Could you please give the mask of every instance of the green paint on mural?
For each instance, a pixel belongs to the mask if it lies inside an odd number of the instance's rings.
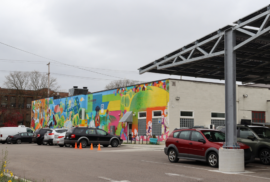
[[[92,109],[93,105],[93,94],[89,94],[91,95],[88,95],[88,98],[87,102],[88,100],[86,112],[92,112],[93,108]]]
[[[121,97],[118,93],[115,97],[115,94],[110,94],[108,95],[103,95],[102,98],[102,102],[104,102],[117,101],[121,99]]]

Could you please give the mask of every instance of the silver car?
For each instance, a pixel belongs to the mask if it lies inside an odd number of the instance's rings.
[[[55,135],[53,140],[53,144],[56,145],[60,146],[58,147],[63,147],[64,146],[68,147],[71,145],[66,144],[65,146],[64,141],[64,140],[66,133],[67,132],[63,132],[63,133],[58,134],[60,135]]]
[[[46,143],[50,145],[52,145],[55,143],[53,142],[54,138],[58,138],[59,135],[63,133],[66,133],[67,129],[61,128],[57,128],[55,129],[51,129],[53,130],[49,131],[44,135],[44,139],[43,143],[46,144]]]

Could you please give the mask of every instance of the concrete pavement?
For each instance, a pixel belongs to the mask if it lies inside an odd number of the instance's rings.
[[[9,152],[7,168],[11,170],[17,176],[24,177],[28,179],[39,181],[45,180],[55,182],[78,182],[83,181],[104,182],[108,181],[115,182],[159,182],[168,181],[172,182],[177,181],[205,181],[209,182],[224,181],[228,181],[232,182],[237,181],[253,182],[266,181],[270,181],[270,166],[264,166],[258,162],[250,164],[245,168],[249,173],[233,175],[214,172],[218,169],[211,168],[205,163],[193,161],[182,160],[178,163],[170,163],[163,151],[164,146],[156,145],[143,146],[127,144],[116,148],[105,148],[101,147],[101,151],[97,151],[97,147],[92,151],[87,148],[81,150],[70,148],[61,148],[57,146],[39,146],[35,144],[23,144],[19,145],[13,144],[0,144],[0,150],[7,148]]]

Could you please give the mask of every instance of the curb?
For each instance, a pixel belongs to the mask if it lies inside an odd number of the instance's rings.
[[[14,176],[11,178],[18,179],[19,179],[25,182],[32,182],[32,181],[24,179],[25,178],[19,178],[18,176]],[[12,176],[8,173],[3,173],[5,176],[10,177]]]

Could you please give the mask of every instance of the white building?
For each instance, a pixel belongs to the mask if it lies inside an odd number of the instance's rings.
[[[211,123],[216,126],[224,125],[225,117],[225,84],[196,81],[180,80],[174,80],[170,79],[169,101],[169,105],[168,109],[169,113],[169,126],[170,130],[181,127],[198,126],[202,126],[209,127]],[[250,120],[254,124],[261,124],[270,125],[270,86],[264,85],[237,85],[237,89],[236,93],[237,97],[237,123],[241,123],[241,119]]]

